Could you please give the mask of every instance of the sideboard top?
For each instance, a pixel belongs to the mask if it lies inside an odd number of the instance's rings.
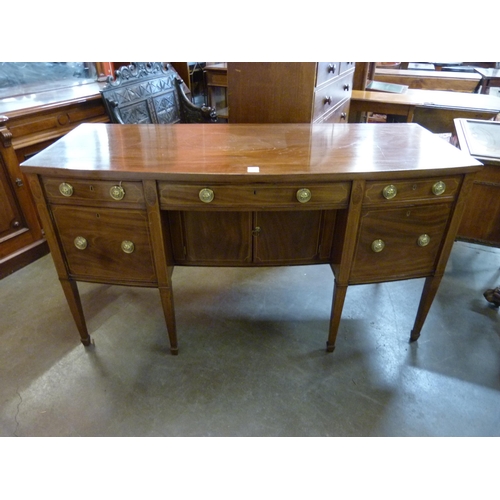
[[[452,173],[477,170],[482,163],[416,124],[196,124],[150,125],[87,124],[81,125],[53,144],[21,165],[23,172],[59,176],[68,175],[104,179],[108,178],[198,181],[209,180],[252,182],[311,177],[318,181],[330,179],[371,178],[405,175],[410,171],[416,176],[430,175],[432,171]]]

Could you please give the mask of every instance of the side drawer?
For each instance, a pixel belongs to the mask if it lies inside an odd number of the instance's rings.
[[[437,255],[441,247],[443,236],[446,230],[452,205],[447,203],[382,209],[375,208],[366,210],[362,213],[360,228],[350,280],[351,283],[364,283],[427,276],[435,269]]]
[[[381,181],[367,182],[365,190],[364,205],[389,203],[396,204],[399,202],[436,201],[437,198],[451,201],[457,196],[462,180],[462,176],[452,176],[454,177],[433,178],[393,181]]]
[[[282,186],[248,185],[240,186],[230,185],[191,185],[159,182],[159,191],[161,208],[181,210],[186,208],[205,210],[210,207],[217,208],[247,209],[256,210],[270,208],[341,208],[347,206],[350,192],[350,182],[344,182],[319,184],[289,185]]]
[[[314,119],[316,119],[332,110],[343,100],[350,99],[352,92],[352,82],[353,74],[349,73],[344,76],[336,79],[326,86],[316,90],[315,94],[314,109]]]
[[[43,178],[42,181],[47,198],[52,203],[60,203],[79,204],[87,202],[93,202],[97,203],[106,202],[116,202],[128,204],[144,205],[144,196],[142,182],[100,181],[57,178]]]
[[[111,209],[54,205],[51,209],[59,233],[70,274],[84,279],[111,280],[122,282],[155,282],[155,271],[149,236],[147,213],[141,210]]]

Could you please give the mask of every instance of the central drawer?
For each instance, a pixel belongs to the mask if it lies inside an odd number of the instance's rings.
[[[159,191],[161,208],[178,210],[187,209],[197,209],[204,210],[211,208],[249,209],[253,210],[266,209],[300,209],[343,208],[347,206],[350,193],[350,182],[315,184],[269,186],[265,185],[205,185],[199,184],[193,185],[159,182]]]

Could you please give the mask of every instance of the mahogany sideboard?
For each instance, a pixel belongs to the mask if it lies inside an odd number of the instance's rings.
[[[410,340],[417,340],[440,283],[475,174],[481,167],[481,163],[417,125],[406,124],[262,124],[130,125],[84,124],[21,165],[30,183],[62,287],[84,345],[91,343],[76,282],[83,281],[159,288],[172,354],[178,351],[172,283],[174,266],[263,266],[329,264],[334,274],[334,292],[326,351],[333,351],[348,286],[414,278],[426,278]]]
[[[109,122],[108,116],[99,93],[99,83],[93,83],[49,91],[37,92],[0,99],[0,279],[41,257],[49,251],[28,186],[19,167],[21,162],[43,149],[83,122]]]

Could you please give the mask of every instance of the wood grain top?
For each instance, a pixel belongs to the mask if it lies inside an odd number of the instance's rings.
[[[466,167],[472,172],[481,165],[478,161],[416,124],[396,124],[197,124],[147,125],[83,124],[43,151],[23,163],[22,170],[27,173],[62,176],[70,172],[72,176],[99,179],[136,179],[177,180],[199,182],[204,180],[242,182],[282,182],[305,178],[317,181],[351,179],[358,176],[368,179],[407,176],[409,171],[416,176],[423,176],[432,171],[446,169],[449,174]]]
[[[404,93],[398,94],[364,91],[353,91],[351,99],[360,101],[371,102],[379,102],[424,107],[437,107],[457,109],[484,111],[490,111],[494,113],[500,112],[500,98],[495,96],[483,94],[477,94],[462,92],[455,92],[436,90],[414,89],[409,89]]]

